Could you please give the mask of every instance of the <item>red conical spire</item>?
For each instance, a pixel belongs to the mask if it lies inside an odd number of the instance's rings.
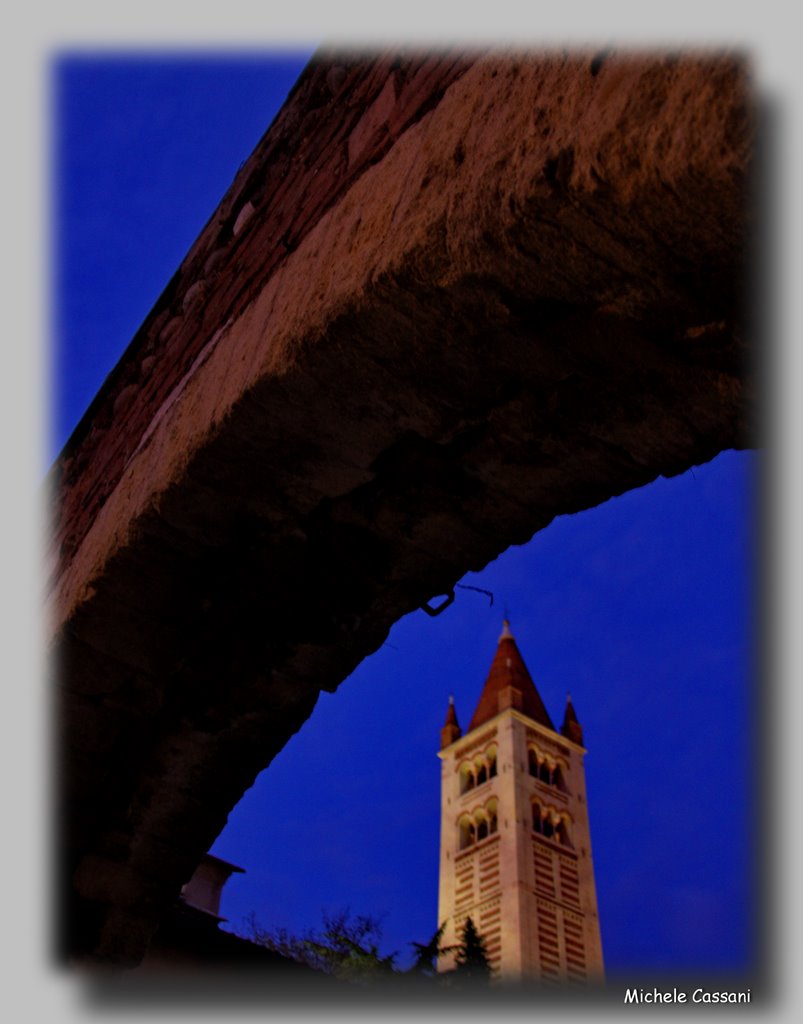
[[[462,733],[457,719],[453,696],[450,695],[446,719],[445,723],[441,730],[441,749],[446,747],[456,740],[461,737]]]
[[[567,701],[561,733],[568,738],[579,745],[583,747],[583,732],[578,720],[569,694],[567,694]]]
[[[528,717],[552,730],[556,731],[515,642],[508,623],[506,618],[495,655],[478,704],[470,723],[469,732],[492,718],[507,707],[513,707]]]

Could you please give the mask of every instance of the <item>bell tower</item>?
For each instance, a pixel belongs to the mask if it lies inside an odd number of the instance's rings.
[[[443,946],[458,942],[468,916],[484,939],[495,979],[561,982],[601,981],[603,964],[585,790],[583,733],[569,697],[561,730],[555,729],[505,620],[487,679],[466,733],[462,733],[452,697],[441,733],[441,826],[438,924],[446,922]],[[439,960],[439,970],[452,969],[453,957],[445,954]]]

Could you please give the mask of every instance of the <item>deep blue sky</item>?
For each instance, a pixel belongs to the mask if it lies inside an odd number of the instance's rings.
[[[676,479],[656,483],[578,515],[565,517],[465,582],[494,591],[496,602],[460,589],[455,604],[436,620],[417,612],[398,623],[384,646],[332,695],[323,693],[312,717],[241,801],[212,851],[247,869],[229,882],[222,909],[235,929],[252,910],[264,925],[300,931],[320,923],[322,907],[384,915],[385,949],[408,953],[410,940],[426,941],[437,926],[439,735],[449,693],[454,693],[460,722],[467,724],[489,667],[506,605],[522,652],[553,719],[559,719],[569,690],[586,736],[589,805],[604,951],[608,973],[633,975],[633,970],[744,970],[750,962],[750,779],[756,758],[751,679],[752,655],[753,453],[728,453]],[[52,454],[56,454],[281,104],[309,54],[278,59],[62,58],[53,65],[54,307]]]
[[[286,97],[312,51],[263,58],[245,57],[239,59],[139,56],[63,58],[54,61],[52,79],[53,173],[56,194],[54,256],[56,358],[52,361],[55,395],[52,437],[53,453],[59,450],[197,237]]]

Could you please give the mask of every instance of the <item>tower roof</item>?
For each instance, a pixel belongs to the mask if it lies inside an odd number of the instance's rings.
[[[503,706],[512,706],[536,722],[556,731],[516,644],[507,620],[505,620],[496,651],[477,706],[469,726],[471,731],[497,715]],[[517,691],[521,700],[511,699],[511,691]],[[500,706],[500,696],[508,697]]]
[[[568,738],[582,746],[583,744],[583,733],[574,708],[570,695],[567,695],[567,701],[561,733]]]
[[[450,695],[449,699],[446,719],[444,725],[447,726],[455,726],[459,728],[459,724],[457,719],[453,695]]]
[[[441,730],[441,749],[445,748],[457,739],[461,737],[462,733],[457,719],[453,696],[449,696],[449,701],[446,719],[444,725]]]

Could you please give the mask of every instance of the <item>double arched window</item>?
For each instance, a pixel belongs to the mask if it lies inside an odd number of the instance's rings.
[[[484,805],[475,809],[470,813],[466,812],[458,819],[458,849],[464,850],[496,833],[498,829],[497,804],[496,799],[491,799]]]
[[[531,745],[528,749],[528,766],[530,775],[546,785],[552,786],[562,791],[566,791],[563,768],[560,762],[543,754]]]
[[[571,819],[567,813],[550,806],[542,806],[537,800],[532,803],[532,828],[534,832],[569,848],[573,848],[571,836]]]
[[[460,793],[463,794],[483,784],[496,776],[497,772],[497,754],[495,744],[491,744],[484,752],[476,755],[473,759],[462,762],[459,769],[460,783]]]

